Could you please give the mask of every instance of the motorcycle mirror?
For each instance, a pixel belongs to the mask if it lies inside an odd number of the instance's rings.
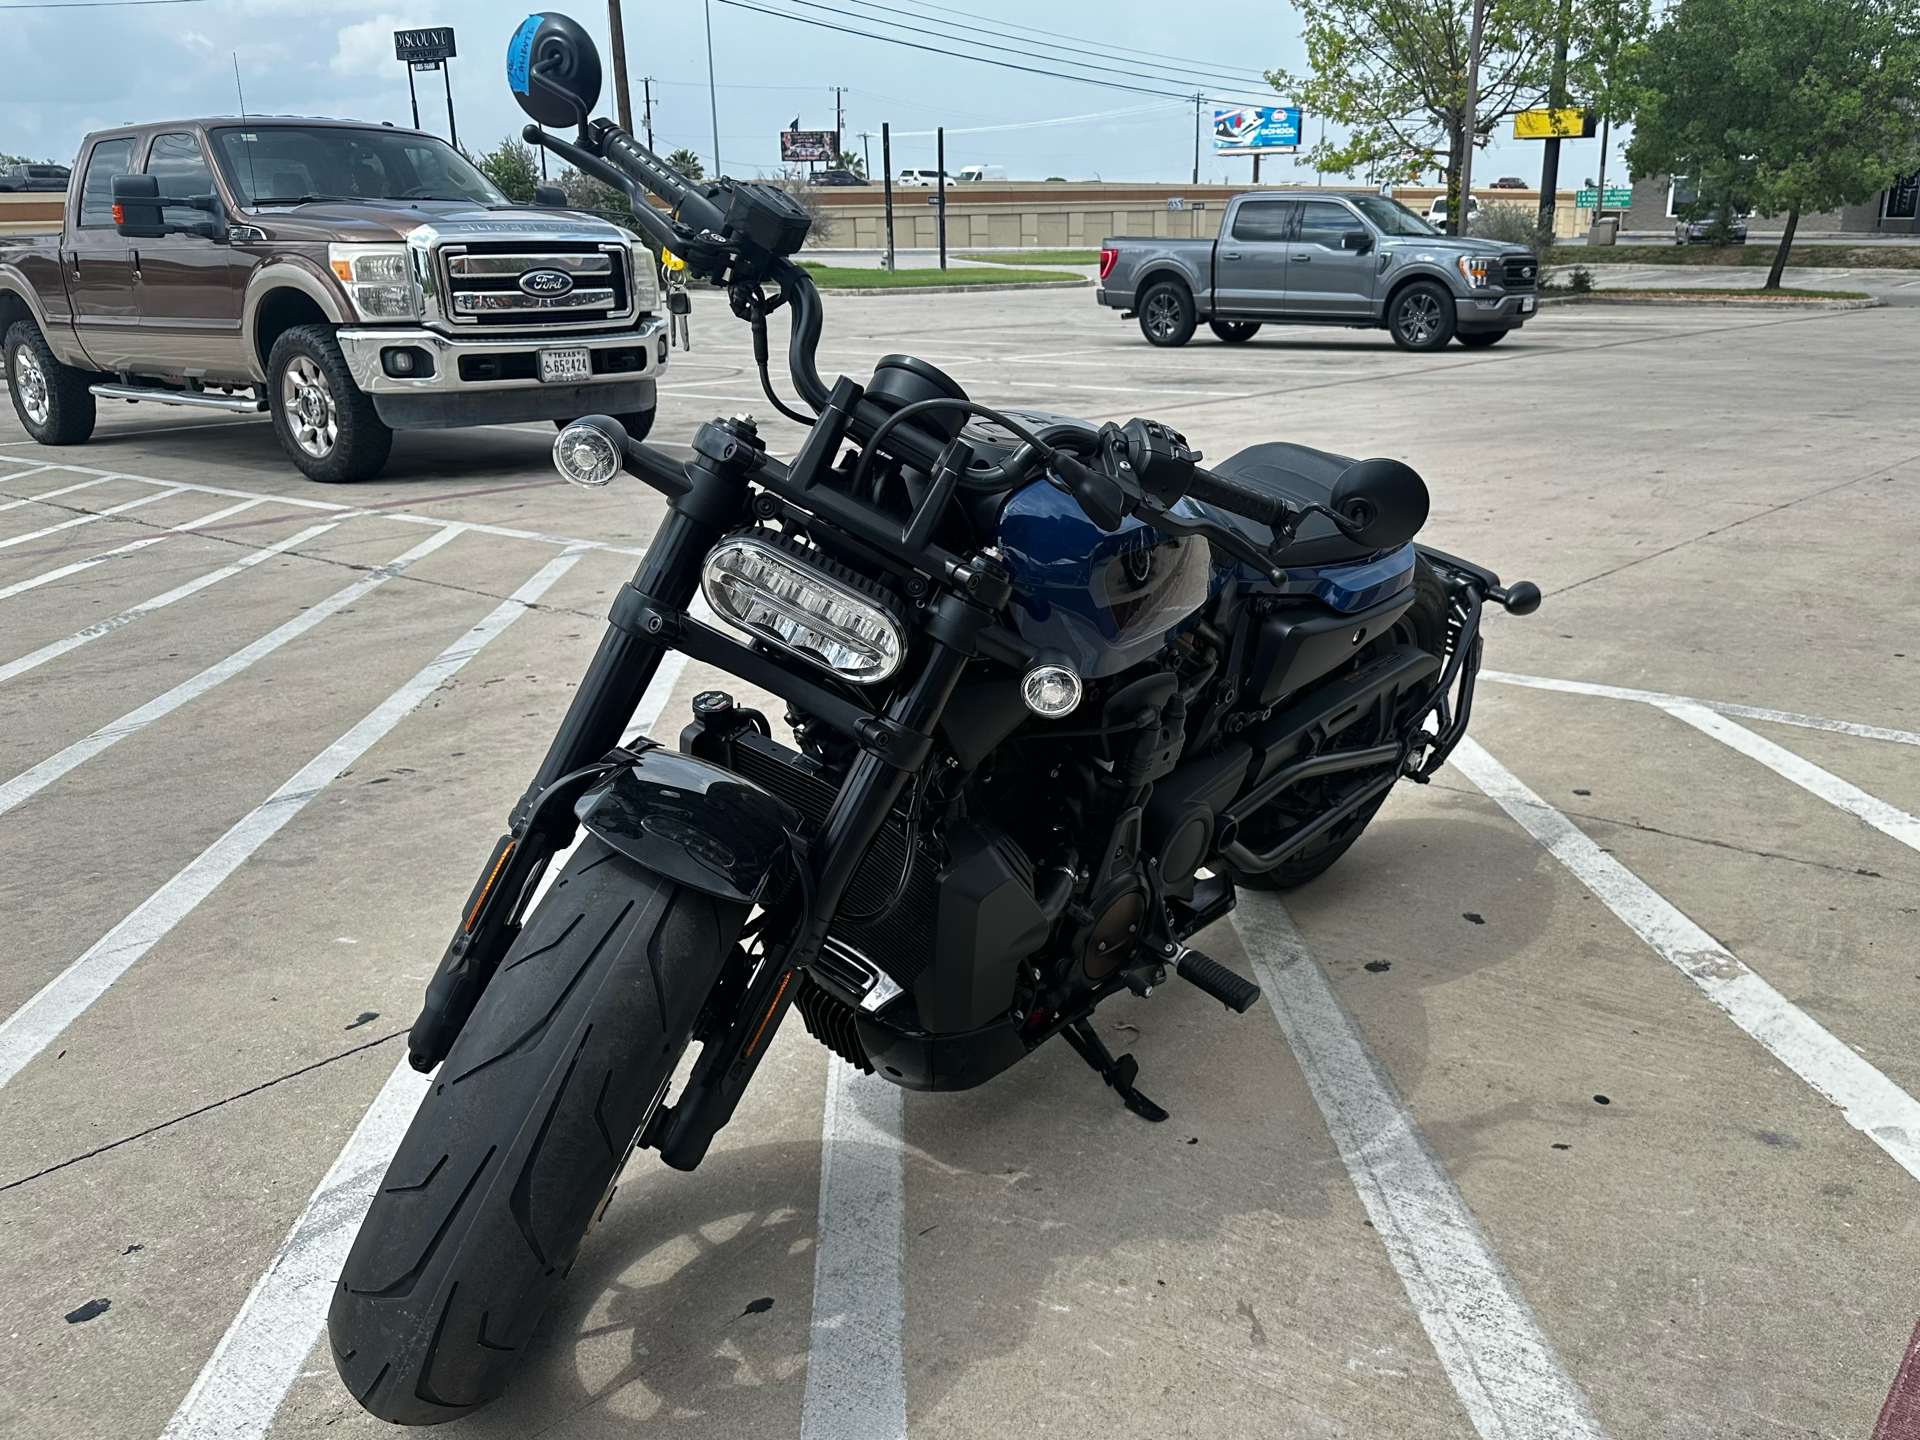
[[[1331,493],[1331,508],[1347,523],[1342,527],[1351,539],[1375,549],[1392,549],[1409,542],[1423,526],[1429,511],[1429,495],[1423,480],[1410,466],[1392,459],[1379,458],[1357,461],[1340,474]]]
[[[556,128],[585,125],[600,95],[602,82],[601,61],[592,38],[576,21],[559,12],[540,12],[528,16],[515,32],[507,47],[507,73],[510,87],[521,108],[538,124]]]

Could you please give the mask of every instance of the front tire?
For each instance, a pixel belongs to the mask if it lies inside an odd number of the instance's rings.
[[[289,458],[309,479],[322,483],[348,483],[372,478],[382,470],[390,454],[393,431],[381,421],[370,398],[357,387],[330,327],[323,324],[292,327],[277,337],[267,360],[269,406],[276,435]]]
[[[1226,344],[1240,344],[1251,340],[1261,327],[1260,322],[1215,320],[1209,322],[1209,328],[1216,337]]]
[[[37,443],[55,446],[81,444],[89,438],[96,423],[96,401],[90,390],[91,375],[59,362],[34,322],[23,319],[8,327],[0,340],[13,407],[22,426]]]
[[[1416,281],[1398,292],[1390,302],[1387,319],[1388,328],[1395,345],[1404,350],[1421,353],[1442,350],[1453,337],[1456,329],[1456,310],[1453,296],[1444,286],[1432,281]]]
[[[691,891],[646,871],[589,835],[510,950],[437,1076],[384,1178],[337,1284],[328,1320],[338,1374],[363,1407],[389,1423],[428,1424],[454,1419],[499,1395],[609,1194],[642,1126],[664,1090],[746,914],[746,908]]]
[[[636,441],[644,440],[649,434],[657,416],[657,406],[643,411],[616,414],[611,417],[622,425],[629,439]],[[557,430],[564,430],[573,420],[557,419],[553,422]]]
[[[1454,338],[1465,348],[1484,348],[1497,344],[1510,332],[1503,329],[1486,331],[1457,333]]]
[[[1192,338],[1197,326],[1197,313],[1192,296],[1183,284],[1169,280],[1153,284],[1142,298],[1138,307],[1140,329],[1148,342],[1157,347],[1170,348],[1184,345]]]

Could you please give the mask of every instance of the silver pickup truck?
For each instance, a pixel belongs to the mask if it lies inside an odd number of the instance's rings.
[[[1101,249],[1098,302],[1138,318],[1144,336],[1154,346],[1183,346],[1203,319],[1222,342],[1244,343],[1264,324],[1316,324],[1387,329],[1401,349],[1437,351],[1453,339],[1470,348],[1492,345],[1536,312],[1537,261],[1526,247],[1443,234],[1412,210],[1373,191],[1304,189],[1247,193],[1230,200],[1217,239],[1108,238]]]

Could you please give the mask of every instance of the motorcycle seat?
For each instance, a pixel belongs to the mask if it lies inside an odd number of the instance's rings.
[[[1254,484],[1291,502],[1330,505],[1333,488],[1341,473],[1355,461],[1348,457],[1287,442],[1267,442],[1246,448],[1211,468],[1214,473]],[[1326,516],[1310,515],[1299,526],[1294,543],[1283,552],[1282,562],[1291,567],[1324,566],[1369,559],[1376,552],[1345,537]],[[1234,524],[1264,546],[1271,541],[1270,529],[1239,517],[1232,517]]]

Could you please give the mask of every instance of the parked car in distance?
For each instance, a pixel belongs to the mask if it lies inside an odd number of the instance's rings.
[[[1505,176],[1493,181],[1489,188],[1498,189],[1523,189],[1528,188],[1526,182],[1520,177]]]
[[[997,166],[972,165],[961,168],[956,178],[962,183],[1003,182],[1008,178],[1004,168]]]
[[[68,186],[70,175],[68,167],[49,164],[16,164],[0,168],[0,192],[63,192]]]
[[[1182,346],[1203,320],[1223,343],[1247,342],[1264,324],[1314,324],[1386,329],[1402,349],[1433,352],[1455,339],[1470,349],[1493,345],[1533,315],[1537,301],[1537,260],[1525,246],[1442,234],[1413,210],[1373,191],[1306,189],[1250,192],[1230,199],[1217,238],[1112,237],[1103,242],[1096,302],[1138,317],[1144,337],[1155,346]]]
[[[1715,230],[1718,217],[1710,216],[1693,220],[1680,219],[1675,226],[1674,236],[1676,245],[1716,243]],[[1743,244],[1747,242],[1747,227],[1744,218],[1734,216],[1727,225],[1727,243]]]
[[[97,400],[153,402],[219,412],[269,415],[285,454],[308,478],[326,483],[369,479],[386,464],[394,430],[454,428],[614,414],[636,439],[648,433],[670,345],[649,255],[630,232],[589,214],[567,211],[560,190],[541,186],[535,206],[515,205],[454,148],[426,133],[348,121],[260,117],[153,122],[96,132],[84,140],[58,234],[0,245],[0,352],[16,416],[39,444],[77,445],[93,434]]]
[[[1449,213],[1447,197],[1443,195],[1435,198],[1430,205],[1425,217],[1431,223],[1437,226],[1445,224]],[[1480,207],[1477,197],[1469,196],[1467,212],[1470,219],[1479,213]]]
[[[870,183],[865,177],[851,170],[843,168],[829,168],[813,172],[809,178],[809,183],[816,186],[863,186]]]

